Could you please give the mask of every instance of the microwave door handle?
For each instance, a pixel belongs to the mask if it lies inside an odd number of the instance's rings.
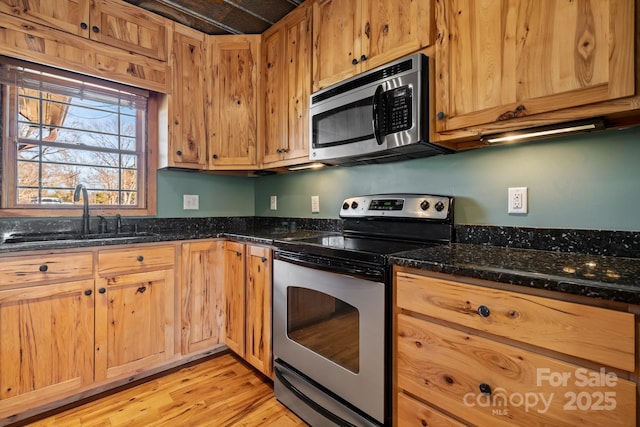
[[[372,123],[373,125],[373,133],[378,145],[382,145],[384,141],[383,140],[383,136],[380,131],[380,122],[381,102],[383,102],[383,92],[384,90],[382,85],[379,85],[376,89],[373,99],[372,107],[373,119]]]

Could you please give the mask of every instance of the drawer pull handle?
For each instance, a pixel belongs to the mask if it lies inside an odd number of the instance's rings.
[[[479,386],[480,391],[483,395],[490,396],[492,392],[490,385],[485,383],[481,383]]]
[[[42,272],[46,272],[48,270],[48,266],[46,265],[42,265],[39,267],[39,271]]]
[[[101,294],[104,294],[106,292],[106,288],[102,287],[103,288],[99,288],[98,292]]]
[[[142,286],[137,289],[136,293],[141,293],[141,294],[145,292],[146,290],[146,286]]]
[[[88,290],[85,290],[84,294],[87,296],[93,295],[92,294],[92,290],[90,289],[86,289]]]
[[[487,318],[485,317],[489,317],[490,313],[490,309],[486,306],[484,305],[480,305],[477,310],[478,314],[482,317]]]
[[[141,255],[140,255],[137,257],[137,261],[142,262],[144,259],[145,258]]]

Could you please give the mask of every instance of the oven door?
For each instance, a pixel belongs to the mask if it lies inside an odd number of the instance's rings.
[[[288,366],[328,391],[338,401],[344,401],[381,423],[384,424],[386,407],[385,396],[385,284],[342,273],[338,273],[276,259],[274,264],[273,327],[273,342],[274,358],[282,365]],[[362,423],[351,423],[351,425],[375,425]],[[320,407],[329,404],[321,400]],[[311,396],[307,396],[309,400],[319,401]],[[276,383],[278,375],[283,376],[276,371]],[[305,388],[298,385],[297,390]],[[335,413],[331,408],[324,408]]]

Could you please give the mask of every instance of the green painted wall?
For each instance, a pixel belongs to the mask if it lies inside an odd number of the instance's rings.
[[[455,223],[470,224],[634,231],[640,230],[640,127],[506,146],[485,148],[443,156],[379,165],[368,165],[352,167],[338,167],[317,171],[300,172],[259,178],[255,185],[255,215],[263,216],[337,218],[341,201],[346,197],[363,194],[394,192],[419,192],[451,195],[455,197]],[[507,190],[509,186],[528,187],[529,214],[507,215]],[[310,195],[320,195],[320,214],[311,214]],[[278,196],[278,211],[269,210],[269,195]]]
[[[255,179],[243,177],[212,175],[199,173],[168,170],[159,170],[158,175],[157,197],[158,205],[158,217],[208,217],[231,216],[253,216],[255,211]],[[183,194],[199,195],[199,210],[183,210]]]

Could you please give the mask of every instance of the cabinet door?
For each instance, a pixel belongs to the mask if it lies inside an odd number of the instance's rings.
[[[223,292],[224,241],[211,241],[207,242],[186,243],[182,245],[182,262],[183,274],[181,286],[181,330],[182,350],[183,354],[209,349],[221,343],[223,338],[224,313]]]
[[[361,10],[359,6],[360,0],[320,0],[313,3],[313,79],[314,91],[338,82],[354,75],[360,71],[359,65],[361,54],[361,41],[360,34]]]
[[[72,34],[88,37],[89,33],[89,0],[0,0],[0,11],[7,14],[30,21],[40,23],[48,27],[60,30]]]
[[[538,0],[517,1],[501,0],[447,0],[437,2],[438,34],[436,69],[436,109],[439,118],[436,122],[437,132],[461,129],[469,129],[476,133],[489,133],[505,127],[510,119],[517,119],[521,127],[545,124],[526,117],[536,114],[634,95],[634,0],[570,1]]]
[[[97,281],[96,312],[96,381],[120,377],[151,368],[174,356],[174,269],[168,269],[101,278]]]
[[[271,328],[272,320],[272,271],[271,252],[268,248],[253,246],[247,246],[246,301],[245,305],[246,315],[246,330],[245,359],[255,367],[269,377],[272,373],[272,355],[271,340],[272,332]]]
[[[9,415],[70,394],[93,382],[94,356],[93,346],[94,338],[94,281],[92,279],[24,288],[0,290],[0,416]]]
[[[207,77],[205,71],[205,45],[204,34],[181,25],[176,24],[174,28],[171,59],[173,86],[173,90],[169,97],[169,147],[166,154],[169,165],[185,168],[204,169],[207,164],[207,146],[205,109]]]
[[[308,161],[309,147],[309,100],[311,89],[312,33],[311,29],[312,11],[311,7],[306,7],[289,16],[286,22],[286,55],[285,60],[287,104],[287,143],[285,155],[285,159],[300,159],[304,162]]]
[[[94,0],[91,5],[90,12],[90,38],[97,41],[132,52],[163,61],[167,61],[168,33],[167,29],[171,27],[168,20],[158,15],[148,12],[143,9],[126,3],[122,1],[106,0]]]
[[[240,356],[244,357],[245,353],[244,340],[245,324],[245,248],[243,244],[232,242],[225,242],[224,269],[224,288],[225,310],[225,337],[224,342],[229,348]]]
[[[211,39],[210,49],[211,53],[209,63],[212,67],[214,79],[210,96],[211,123],[209,134],[210,153],[209,164],[214,169],[246,169],[257,165],[257,112],[259,51],[261,36],[233,36],[216,36]]]
[[[264,100],[263,105],[264,141],[262,155],[263,166],[281,166],[293,164],[291,160],[308,161],[309,120],[308,115],[311,86],[311,7],[300,7],[265,32],[263,40],[263,86]]]
[[[288,114],[285,105],[287,94],[285,88],[288,84],[285,72],[287,68],[285,62],[285,41],[286,35],[281,23],[277,23],[263,34],[263,78],[262,82],[264,99],[262,105],[264,141],[263,142],[262,163],[267,164],[276,162],[282,158],[282,152],[286,148],[288,136],[287,131]]]
[[[435,31],[432,0],[369,0],[362,2],[362,15],[363,19],[362,28],[362,53],[366,55],[366,60],[362,62],[363,70],[377,67],[386,63],[417,51],[432,44]]]

